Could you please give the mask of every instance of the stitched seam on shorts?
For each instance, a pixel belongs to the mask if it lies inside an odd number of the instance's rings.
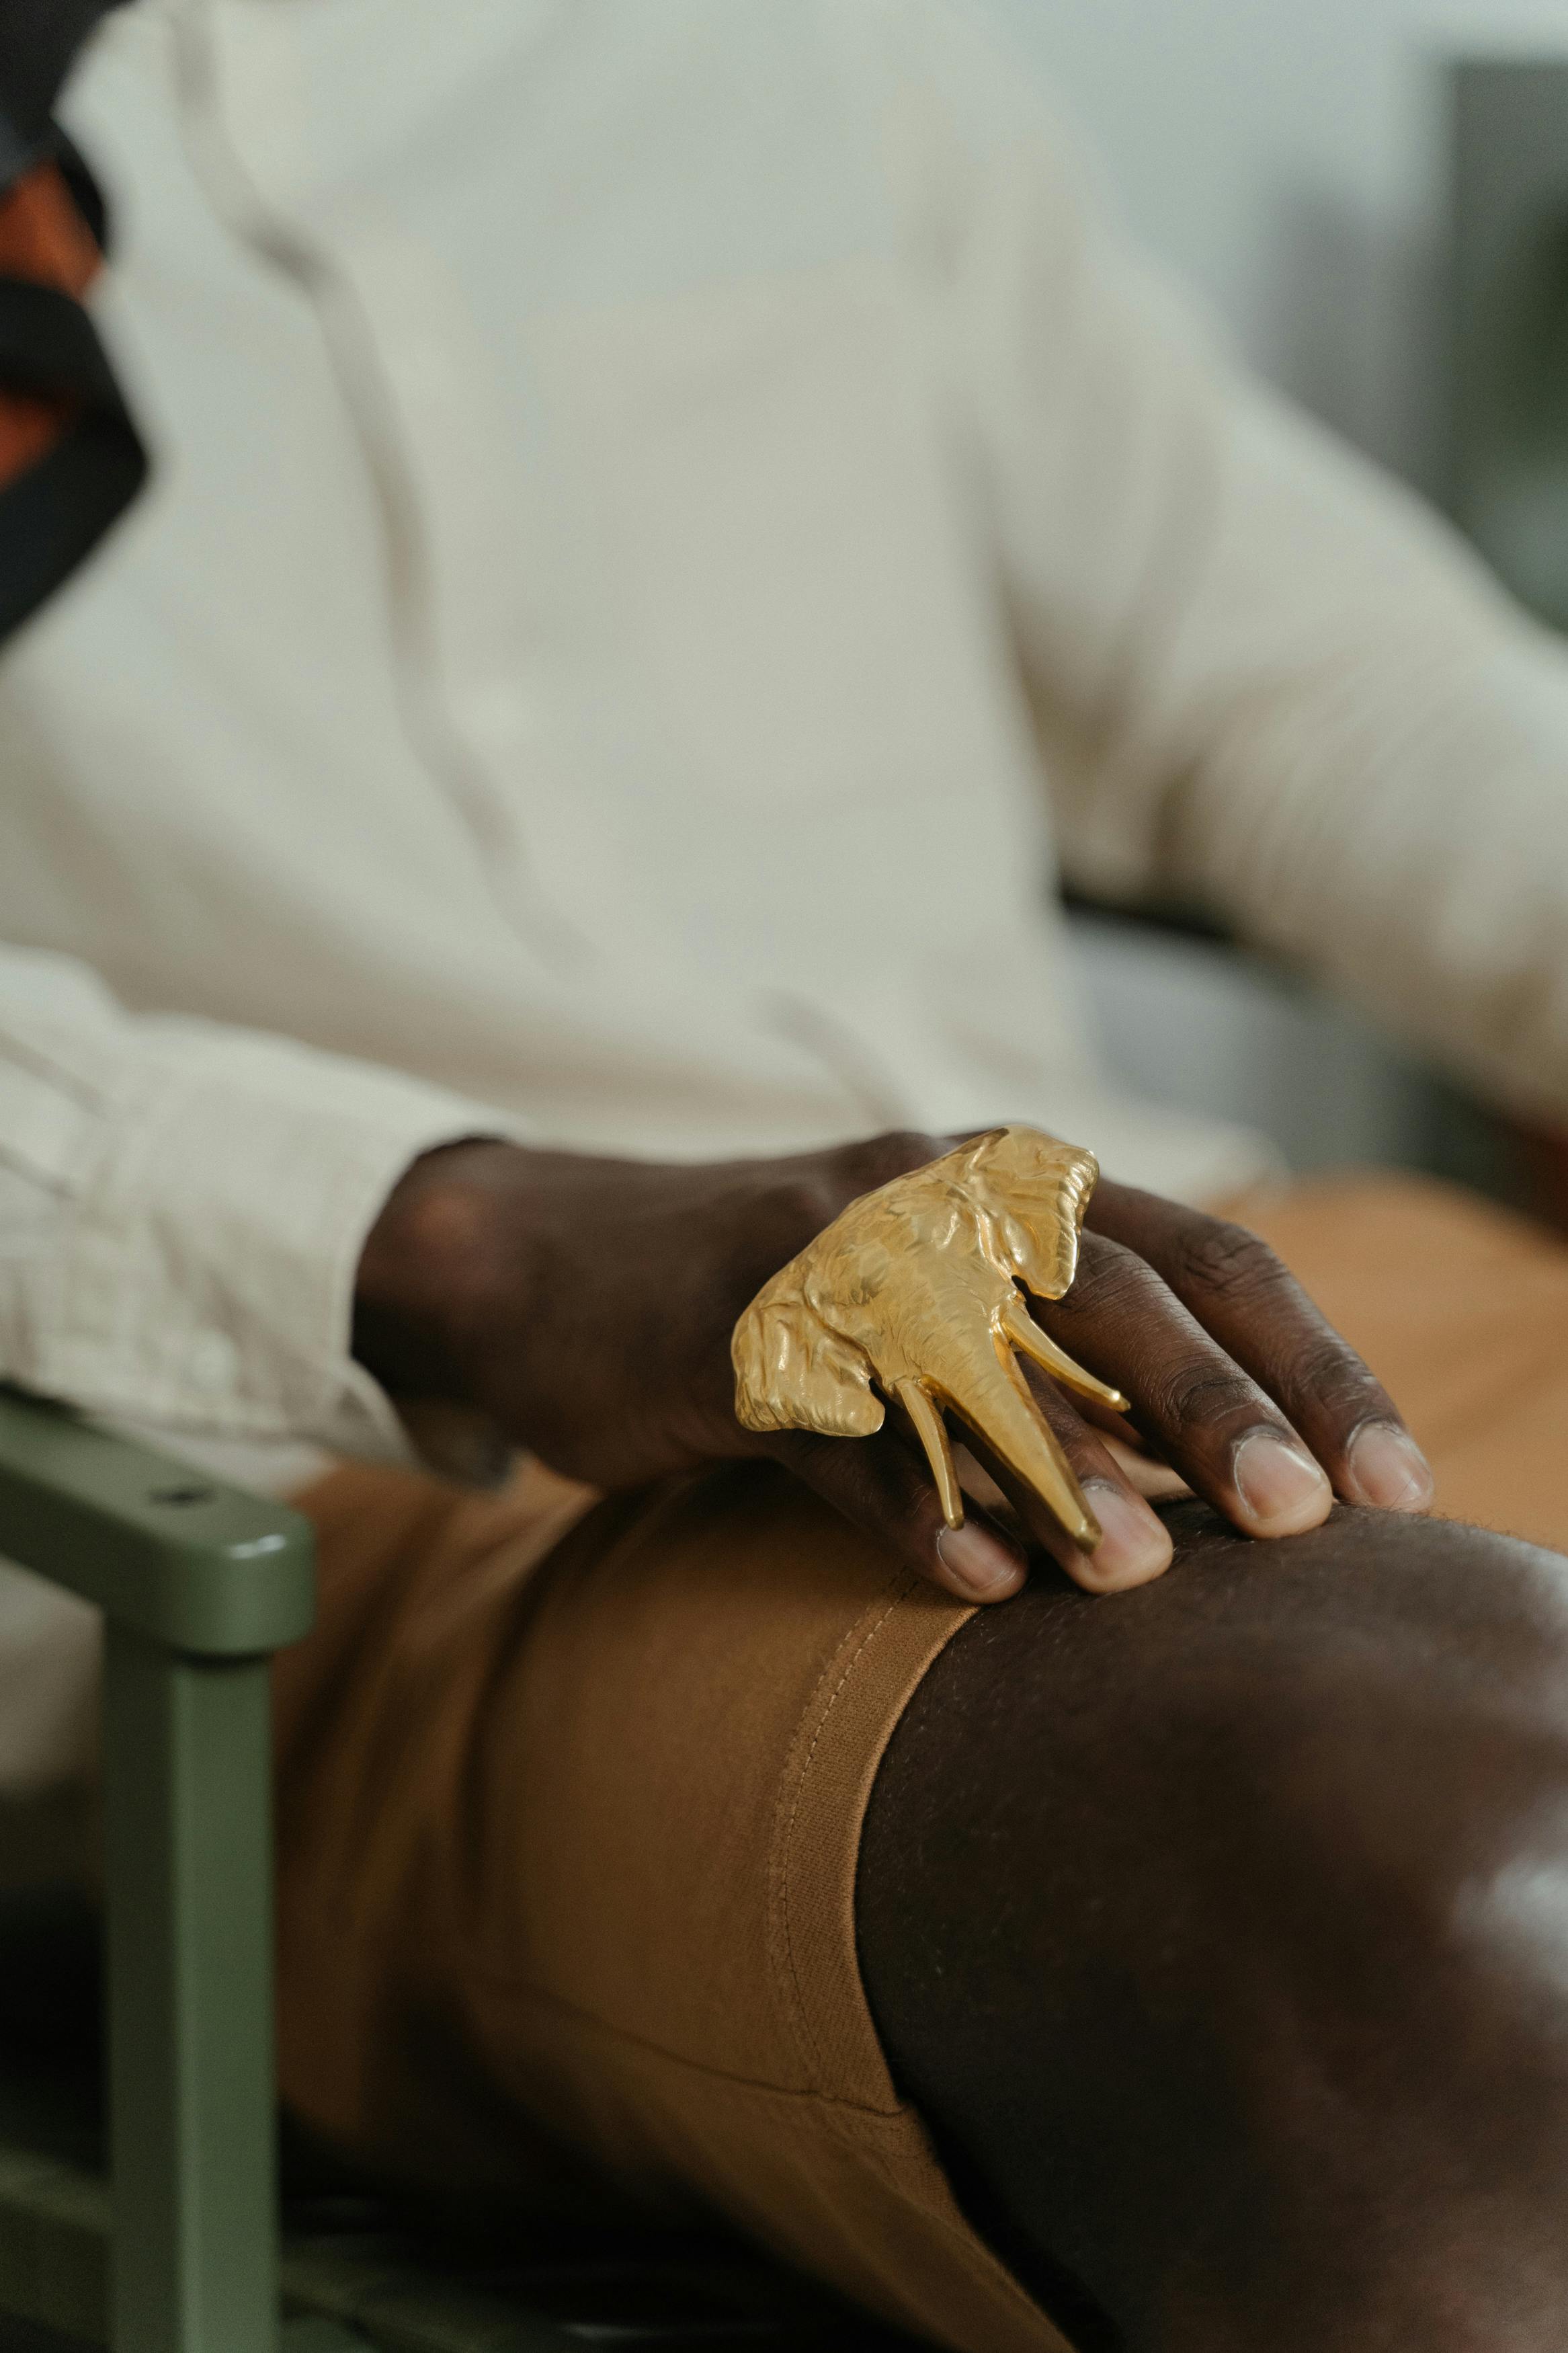
[[[1054,2337],[1059,2336],[1053,2322],[1019,2282],[980,2230],[960,2211],[947,2213],[922,2207],[923,2221],[970,2256],[978,2246],[991,2271],[988,2284],[1009,2298],[1020,2315],[1035,2324],[1043,2324]],[[897,2197],[907,2200],[907,2187],[897,2166],[889,2158],[879,2138],[869,2138],[852,2133],[837,2111],[881,2115],[885,2112],[856,2110],[855,2105],[823,2094],[824,2120],[837,2137],[850,2142],[855,2155],[871,2165]],[[932,2161],[952,2196],[947,2168],[932,2153]],[[912,2111],[917,2120],[924,2123],[918,2110]],[[1063,2353],[1068,2353],[1065,2340],[1061,2340]]]
[[[785,1992],[794,1997],[785,2005],[805,2071],[818,2084],[826,2069],[808,2013],[795,1954],[791,1916],[791,1861],[795,1831],[806,1784],[821,1740],[834,1709],[861,1659],[903,1599],[917,1588],[918,1573],[911,1570],[901,1576],[878,1619],[862,1632],[854,1628],[844,1637],[819,1678],[802,1720],[803,1729],[848,1643],[855,1644],[822,1711],[797,1773],[788,1818],[778,1830],[773,1873],[779,1926],[783,1936]],[[770,1922],[769,1955],[775,1971],[778,1968],[774,1930]],[[868,2104],[845,2102],[846,2106],[864,2106]],[[799,1732],[791,1749],[799,1748]]]
[[[809,2086],[795,2087],[712,2064],[602,2017],[539,1983],[470,1968],[467,1973],[472,1982],[553,2011],[576,2023],[593,2034],[626,2045],[689,2073],[786,2101],[806,2102],[881,2120],[891,2120],[908,2112],[901,2104],[891,2109],[872,2106]]]
[[[534,1982],[474,1968],[468,1971],[472,1980],[566,2017],[589,2036],[638,2052],[693,2077],[724,2084],[800,2110],[808,2105],[820,2114],[826,2127],[849,2144],[900,2197],[905,2192],[899,2170],[889,2159],[879,2134],[867,2138],[854,2131],[856,2118],[884,2126],[911,2116],[921,2123],[920,2112],[902,2102],[891,2109],[871,2106],[810,2085],[798,2089],[710,2064],[610,2021]],[[992,2284],[1008,2294],[1020,2312],[1036,2323],[1043,2319],[1039,2309],[982,2235],[962,2219],[927,2211],[927,2221],[963,2246],[979,2245],[993,2268]],[[363,1945],[384,1941],[378,1935],[350,1931],[353,1940]],[[865,1638],[869,1641],[896,1606],[896,1598]]]
[[[686,2073],[703,2079],[721,2081],[798,2108],[809,2105],[821,2114],[826,2127],[874,2169],[897,2197],[907,2201],[908,2187],[898,2166],[889,2160],[881,2135],[867,2137],[854,2130],[853,2119],[863,2117],[882,2125],[911,2116],[924,2126],[919,2112],[902,2104],[891,2110],[869,2106],[811,2086],[798,2091],[721,2069],[672,2052],[548,1993],[540,1994],[541,2001],[580,2021],[593,2034],[641,2050]],[[923,2221],[972,2259],[974,2248],[981,2250],[989,2269],[988,2286],[1009,2300],[1020,2316],[1055,2334],[1054,2326],[983,2235],[960,2212],[945,2213],[922,2206]],[[869,1641],[891,1611],[892,1604],[865,1639]],[[944,2182],[948,2180],[945,2168],[932,2157]]]

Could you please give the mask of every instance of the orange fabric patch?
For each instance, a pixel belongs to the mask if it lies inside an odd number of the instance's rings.
[[[55,288],[77,300],[90,281],[100,261],[99,249],[75,206],[57,165],[46,162],[26,174],[0,198],[0,277],[12,277]],[[73,402],[0,387],[0,489],[40,461],[58,440],[76,410]]]

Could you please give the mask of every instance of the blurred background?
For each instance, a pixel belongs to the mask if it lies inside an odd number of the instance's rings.
[[[1092,149],[1111,202],[1138,237],[1206,300],[1223,332],[1267,376],[1354,443],[1444,505],[1523,601],[1555,627],[1568,628],[1568,5],[1437,0],[985,0],[1006,33],[1058,92],[1062,111]],[[1145,1093],[1261,1126],[1301,1170],[1355,1160],[1426,1167],[1568,1221],[1568,1166],[1553,1140],[1520,1134],[1312,989],[1165,910],[1155,925],[1080,907],[1076,923],[1084,982],[1109,1060]]]

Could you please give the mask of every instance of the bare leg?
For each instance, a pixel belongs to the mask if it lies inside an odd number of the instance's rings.
[[[1182,2353],[1558,2353],[1568,2335],[1568,1560],[1472,1528],[1342,1511],[1312,1534],[1270,1545],[1241,1542],[1195,1506],[1179,1511],[1177,1563],[1162,1583],[1104,1601],[1039,1577],[1020,1599],[972,1620],[929,1675],[883,1761],[863,1839],[858,1907],[864,1978],[887,2047],[984,2220],[1083,2346]]]

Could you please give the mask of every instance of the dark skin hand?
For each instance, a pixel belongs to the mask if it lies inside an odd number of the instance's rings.
[[[913,1434],[894,1419],[870,1440],[751,1434],[735,1420],[730,1342],[735,1322],[764,1282],[858,1196],[947,1152],[954,1137],[900,1134],[795,1157],[693,1166],[633,1163],[473,1139],[425,1154],[400,1179],[365,1245],[356,1283],[354,1354],[395,1398],[469,1406],[558,1471],[605,1490],[631,1487],[723,1459],[766,1454],[963,1600],[1005,1600],[1026,1582],[1027,1546],[1038,1545],[1091,1590],[1121,1590],[1160,1576],[1173,1558],[1169,1532],[1145,1498],[1190,1487],[1248,1536],[1279,1536],[1320,1525],[1335,1498],[1417,1513],[1431,1501],[1431,1475],[1388,1396],[1264,1245],[1242,1228],[1102,1179],[1090,1205],[1076,1283],[1062,1302],[1029,1302],[1039,1324],[1078,1361],[1131,1398],[1131,1429],[1112,1434],[1094,1427],[1049,1379],[1029,1368],[1030,1380],[1104,1531],[1091,1557],[1072,1549],[1042,1504],[1002,1477],[1000,1510],[970,1509],[963,1530],[948,1532]]]

